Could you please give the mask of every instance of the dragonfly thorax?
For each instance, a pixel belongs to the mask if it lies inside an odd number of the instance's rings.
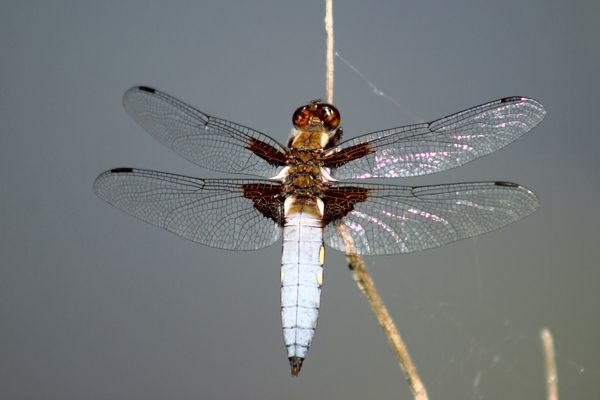
[[[330,135],[328,131],[314,129],[308,130],[300,130],[296,128],[295,131],[290,139],[288,146],[292,149],[299,150],[320,150],[326,148],[330,139]]]
[[[304,196],[318,196],[322,191],[325,180],[322,174],[321,168],[315,166],[304,164],[289,167],[289,168],[285,177],[282,182],[283,186],[283,192],[289,195]]]

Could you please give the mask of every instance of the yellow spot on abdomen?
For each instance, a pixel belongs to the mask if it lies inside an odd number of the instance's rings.
[[[324,266],[325,256],[325,250],[324,245],[321,245],[320,250],[319,258],[321,267],[323,264]]]
[[[316,274],[316,276],[317,282],[319,286],[322,286],[323,280],[323,270],[319,270]]]

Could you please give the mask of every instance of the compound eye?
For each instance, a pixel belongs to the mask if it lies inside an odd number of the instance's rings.
[[[297,108],[293,115],[292,120],[294,126],[298,128],[302,128],[307,126],[310,116],[310,112],[308,108],[308,106],[304,106]]]
[[[340,122],[340,115],[338,110],[333,106],[329,104],[320,104],[322,112],[321,114],[321,118],[323,122],[325,127],[330,130],[334,130],[339,126]]]

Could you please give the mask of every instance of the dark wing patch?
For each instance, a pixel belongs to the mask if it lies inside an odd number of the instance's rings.
[[[351,161],[359,159],[376,151],[370,147],[369,143],[361,143],[344,148],[339,151],[331,153],[327,155],[323,158],[323,166],[333,169],[338,168]]]
[[[281,195],[281,185],[275,183],[269,184],[253,183],[242,184],[244,198],[250,199],[254,203],[254,207],[264,216],[272,220],[276,223],[281,226],[283,225],[283,208],[284,196]]]
[[[247,148],[256,155],[266,161],[269,165],[276,166],[283,166],[287,165],[287,160],[285,154],[278,149],[267,143],[254,138],[250,138],[249,141],[250,142]]]
[[[369,189],[360,187],[346,186],[340,186],[336,187],[329,187],[323,191],[323,199],[325,206],[325,210],[323,220],[323,224],[326,225],[331,222],[338,220],[344,217],[353,210],[356,204],[367,200]]]

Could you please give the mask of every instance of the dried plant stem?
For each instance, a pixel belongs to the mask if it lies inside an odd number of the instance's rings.
[[[325,0],[325,20],[326,42],[326,101],[329,103],[333,103],[334,82],[334,42],[333,19],[333,7],[332,0]]]
[[[551,333],[548,328],[543,328],[540,334],[545,356],[546,377],[547,395],[547,400],[558,400],[558,378],[555,361],[555,356],[553,338]]]
[[[389,343],[393,350],[405,375],[415,400],[427,400],[428,397],[426,389],[420,377],[405,345],[383,301],[376,288],[373,280],[368,271],[366,264],[357,252],[353,241],[345,225],[338,224],[337,229],[344,242],[347,261],[359,288],[368,300],[375,315],[387,338]]]

